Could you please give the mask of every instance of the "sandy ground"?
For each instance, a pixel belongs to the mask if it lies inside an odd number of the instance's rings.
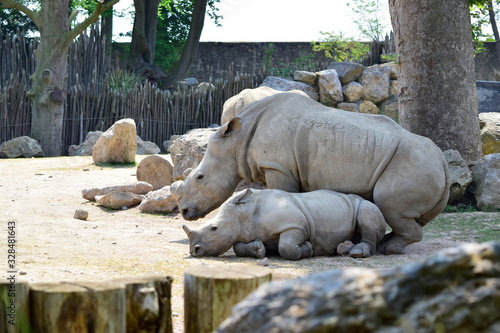
[[[7,276],[7,227],[9,222],[14,222],[17,242],[15,262],[19,280],[34,282],[63,281],[98,281],[124,277],[151,275],[169,275],[174,277],[172,304],[175,332],[183,332],[183,272],[188,267],[201,264],[242,262],[257,265],[257,259],[237,258],[232,250],[218,258],[193,258],[189,256],[189,243],[181,226],[186,223],[193,227],[199,225],[212,216],[214,212],[204,219],[188,223],[177,213],[165,215],[141,213],[137,206],[129,209],[112,211],[82,198],[81,193],[82,189],[132,183],[136,181],[136,166],[112,167],[102,167],[94,165],[91,157],[61,157],[36,159],[0,159],[0,199],[1,219],[0,251],[4,254],[2,278]],[[269,268],[282,275],[300,275],[337,268],[352,267],[384,268],[419,259],[436,251],[463,242],[463,238],[457,239],[451,232],[440,235],[425,235],[423,241],[406,247],[407,254],[395,256],[376,256],[358,261],[347,257],[321,257],[292,262],[276,257],[269,258]],[[90,215],[87,222],[73,218],[76,209],[86,209]],[[145,156],[137,156],[137,163]]]

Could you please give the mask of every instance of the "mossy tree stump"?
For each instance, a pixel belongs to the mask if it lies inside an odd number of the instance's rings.
[[[162,188],[173,183],[173,167],[171,163],[165,158],[159,155],[151,155],[144,158],[139,164],[136,171],[136,176],[138,181],[145,181],[153,186],[153,190],[157,190]]]
[[[15,333],[16,332],[25,333],[32,332],[30,324],[29,290],[31,288],[27,282],[16,282],[12,284],[8,281],[0,281],[0,332]]]
[[[184,276],[185,333],[195,332],[198,333],[209,332],[213,332],[222,321],[226,319],[231,313],[232,307],[241,301],[250,293],[259,286],[271,280],[271,270],[265,267],[242,264],[232,264],[228,265],[205,265],[193,267],[186,270]]]

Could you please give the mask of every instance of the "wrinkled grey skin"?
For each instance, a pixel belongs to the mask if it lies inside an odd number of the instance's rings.
[[[245,89],[238,94],[230,98],[224,103],[223,107],[223,111],[221,117],[221,125],[229,121],[241,111],[243,107],[255,101],[260,100],[266,97],[283,92],[266,86],[262,86],[257,88],[249,89]],[[298,90],[292,90],[291,92],[303,95],[308,97],[306,93],[302,91]]]
[[[349,252],[350,257],[368,257],[375,252],[377,243],[385,235],[386,223],[382,214],[376,205],[356,195],[348,195],[326,190],[322,190],[304,193],[291,193],[279,190],[254,190],[248,189],[236,193],[223,204],[213,219],[198,228],[192,229],[185,225],[183,227],[190,241],[190,253],[194,256],[216,256],[224,253],[232,247],[238,256],[248,256],[262,258],[266,255],[266,249],[278,249],[279,254],[285,259],[296,260],[303,258],[336,254],[337,246],[345,240],[353,240],[357,236],[359,242]]]
[[[442,152],[430,139],[410,133],[386,116],[355,113],[330,108],[298,94],[284,93],[274,95],[252,103],[245,107],[239,115],[219,128],[210,138],[205,156],[195,170],[182,182],[172,184],[171,192],[179,201],[180,211],[185,219],[192,220],[202,217],[219,206],[231,195],[241,179],[264,182],[272,189],[279,189],[290,192],[305,192],[323,189],[356,194],[376,204],[393,231],[386,236],[379,247],[382,253],[391,254],[403,253],[406,245],[420,241],[422,237],[422,228],[443,210],[448,200],[450,184],[447,164]]]

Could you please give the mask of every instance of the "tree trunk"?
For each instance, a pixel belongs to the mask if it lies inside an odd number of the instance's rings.
[[[160,0],[134,0],[135,11],[135,15],[130,48],[129,57],[130,64],[135,70],[144,63],[153,64],[154,62],[155,48],[158,8]]]
[[[185,316],[184,321],[186,333],[197,332],[195,333],[213,332],[231,313],[232,307],[244,299],[250,293],[259,286],[271,280],[271,270],[267,268],[258,266],[241,264],[230,264],[232,265],[197,266],[186,269],[184,277],[184,298]]]
[[[390,0],[389,5],[397,50],[401,60],[401,68],[399,78],[399,116],[401,125],[412,132],[432,139],[442,150],[455,149],[459,151],[464,159],[473,161],[482,157],[478,115],[470,15],[467,0]]]
[[[495,14],[492,1],[489,1],[487,5],[488,5],[488,9],[490,21],[492,28],[495,40],[495,44],[497,59],[497,66],[500,66],[500,37],[497,25],[496,23]]]
[[[113,32],[113,10],[112,8],[105,12],[101,18],[101,30],[102,34],[106,37],[106,48],[107,52],[111,52],[111,47]],[[105,4],[109,2],[111,0],[104,0]]]
[[[207,0],[194,0],[194,4],[192,18],[190,26],[190,30],[184,47],[180,59],[167,74],[167,77],[164,83],[164,86],[169,87],[180,79],[188,69],[196,53],[199,44],[199,40],[203,29],[206,9],[207,4]]]

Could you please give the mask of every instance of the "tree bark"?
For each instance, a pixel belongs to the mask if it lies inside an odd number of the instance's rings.
[[[157,20],[158,14],[158,8],[160,0],[134,0],[135,11],[135,15],[130,48],[129,57],[130,63],[133,68],[136,69],[145,63],[154,64]]]
[[[470,15],[467,0],[389,0],[389,5],[396,46],[401,60],[401,67],[398,81],[399,89],[399,116],[401,125],[412,132],[432,139],[442,150],[455,149],[459,151],[464,159],[473,161],[482,157],[478,115]]]
[[[40,11],[34,12],[19,2],[12,0],[0,0],[4,7],[18,9],[30,17],[37,26],[40,32],[40,43],[35,53],[37,61],[37,68],[31,78],[33,85],[27,95],[32,105],[32,112],[31,137],[39,141],[44,152],[45,156],[60,156],[62,152],[62,136],[64,108],[66,97],[67,58],[71,42],[92,23],[96,21],[101,13],[114,5],[120,0],[111,0],[105,5],[99,4],[94,12],[85,20],[70,31],[71,22],[76,16],[76,11],[69,16],[69,0],[50,0],[42,1]]]
[[[196,53],[199,44],[199,40],[203,29],[206,9],[207,4],[207,0],[194,0],[193,12],[190,26],[190,30],[184,47],[180,59],[167,74],[167,77],[164,83],[164,86],[169,87],[180,79],[188,69]]]
[[[203,266],[192,267],[186,270],[184,278],[184,298],[185,316],[184,320],[186,333],[197,332],[195,333],[212,332],[231,314],[232,307],[241,301],[251,292],[262,284],[271,280],[271,270],[264,267],[241,264],[231,264],[233,265]]]

